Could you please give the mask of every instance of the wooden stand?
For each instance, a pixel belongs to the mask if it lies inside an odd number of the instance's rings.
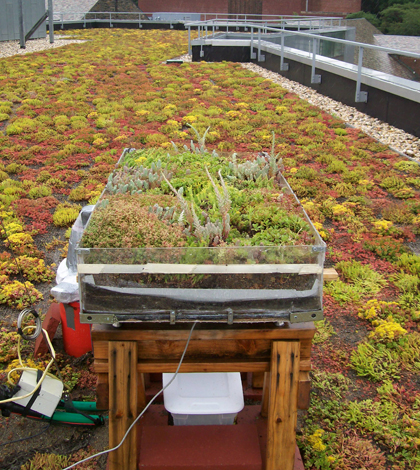
[[[242,325],[207,324],[199,323],[194,330],[180,372],[245,372],[264,373],[264,386],[262,406],[262,414],[268,417],[266,470],[293,470],[296,440],[295,433],[297,418],[297,409],[306,409],[309,405],[310,379],[309,380],[311,344],[315,331],[314,323],[288,324],[276,326],[270,324]],[[133,324],[119,328],[106,325],[95,325],[92,330],[92,336],[95,360],[94,364],[98,377],[97,395],[98,399],[97,408],[109,409],[109,444],[112,448],[119,443],[129,426],[146,404],[146,398],[143,377],[144,373],[175,372],[190,332],[191,325],[182,324],[172,325],[162,324]],[[135,470],[137,465],[136,432],[135,426],[125,442],[118,450],[110,454],[109,470]]]

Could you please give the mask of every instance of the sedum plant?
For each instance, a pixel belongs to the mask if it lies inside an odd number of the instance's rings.
[[[83,235],[83,247],[89,247],[122,248],[184,246],[186,242],[186,237],[181,226],[174,224],[169,224],[162,220],[152,211],[140,202],[141,196],[137,194],[133,195],[119,194],[104,200],[95,210],[95,216],[91,220]]]
[[[107,191],[111,194],[126,193],[133,195],[134,194],[139,194],[145,191],[159,187],[164,176],[170,178],[171,174],[165,170],[162,170],[162,164],[160,159],[156,163],[152,163],[151,167],[149,168],[141,166],[139,167],[130,167],[126,166],[110,175],[106,187]]]
[[[198,154],[202,154],[209,153],[205,146],[206,137],[210,128],[209,126],[202,136],[191,124],[187,123],[187,126],[191,128],[197,138],[198,145],[197,147],[194,143],[192,139],[190,143],[190,148],[186,145],[183,146],[184,151]],[[174,142],[171,142],[174,150],[177,154],[178,148]],[[218,156],[217,151],[213,150],[211,155],[217,158]]]
[[[185,218],[189,226],[186,231],[187,235],[192,235],[200,241],[204,241],[213,246],[218,245],[222,240],[226,240],[229,234],[230,228],[230,220],[229,211],[231,206],[231,202],[227,187],[219,170],[219,176],[222,188],[222,193],[220,192],[206,167],[206,173],[213,187],[221,216],[221,220],[212,223],[207,216],[206,224],[202,225],[198,217],[194,208],[194,203],[188,203],[183,196],[183,188],[175,189],[166,177],[164,177],[166,182],[177,198],[181,205],[182,211],[179,221],[181,224]]]
[[[229,163],[229,167],[233,173],[233,175],[239,179],[244,180],[255,181],[261,178],[275,178],[279,172],[283,169],[283,165],[282,158],[278,159],[279,154],[275,154],[275,135],[273,131],[272,138],[272,142],[271,155],[263,151],[254,161],[248,160],[243,163],[238,163],[236,152],[232,156],[232,162]]]

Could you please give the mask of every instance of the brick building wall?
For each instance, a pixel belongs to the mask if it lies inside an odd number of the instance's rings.
[[[96,12],[112,12],[116,11],[125,12],[139,12],[141,11],[137,6],[132,0],[98,0],[95,4],[89,11]]]
[[[138,5],[141,10],[145,12],[166,12],[229,13],[229,0],[213,0],[210,2],[202,0],[178,0],[174,2],[170,0],[138,0]],[[320,13],[341,15],[359,11],[361,10],[361,0],[308,0],[308,11],[313,14],[320,14]],[[289,15],[305,13],[307,0],[262,0],[262,14]],[[243,0],[245,4],[251,0]]]
[[[345,15],[356,12],[361,11],[361,0],[308,0],[308,12],[317,14],[322,13],[326,15],[331,14]],[[306,0],[302,0],[302,12],[306,10]]]
[[[228,0],[213,0],[210,2],[199,0],[178,0],[174,2],[170,0],[139,0],[138,5],[141,10],[145,12],[186,12],[193,13],[191,12],[200,13],[228,13]]]
[[[272,15],[270,14],[279,15],[291,15],[296,14],[300,15],[300,2],[295,0],[263,0],[262,10],[262,14],[267,15]]]

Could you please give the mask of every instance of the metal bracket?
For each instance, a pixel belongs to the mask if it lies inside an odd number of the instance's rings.
[[[318,321],[323,319],[323,311],[321,310],[314,310],[316,311],[296,312],[291,312],[290,315],[290,322],[293,323],[298,323],[307,322]]]
[[[200,57],[204,57],[204,50],[200,50]]]
[[[230,309],[227,309],[228,316],[227,321],[227,322],[229,325],[233,324],[233,310],[229,308]]]
[[[356,92],[355,101],[356,102],[363,102],[367,103],[368,99],[368,92],[364,91],[359,91],[361,92]]]
[[[96,314],[84,313],[80,312],[80,323],[87,324],[111,324],[118,323],[118,320],[116,316],[112,314]]]
[[[324,246],[313,246],[312,248],[312,252],[316,252],[321,253],[326,252],[326,247]]]
[[[283,63],[280,67],[280,71],[288,71],[289,69],[289,63]]]
[[[265,55],[261,54],[260,54],[258,58],[258,62],[265,62]]]
[[[170,314],[170,323],[171,325],[175,325],[176,317],[176,315],[175,311],[171,311]]]
[[[317,74],[313,74],[315,75],[312,75],[311,80],[311,84],[320,84],[321,82],[321,75]]]

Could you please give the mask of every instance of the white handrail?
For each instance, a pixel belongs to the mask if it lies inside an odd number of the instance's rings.
[[[289,35],[294,35],[303,37],[314,38],[321,40],[359,47],[388,53],[389,54],[400,55],[417,58],[420,58],[420,53],[416,53],[397,49],[363,43],[325,36],[323,35],[311,33],[303,33],[298,31],[288,30],[284,28],[277,28],[265,27],[264,25],[252,24],[253,27],[260,30],[267,30],[267,33],[261,32],[261,34],[277,33],[278,34],[286,30]],[[184,25],[189,28],[198,26],[199,24],[202,26],[204,22],[191,22]],[[251,26],[250,24],[240,23],[234,25],[242,28]],[[223,26],[223,24],[215,24],[215,26]],[[234,23],[230,23],[231,26]]]
[[[420,53],[416,53],[382,46],[373,45],[325,36],[320,34],[308,33],[286,29],[284,23],[279,27],[275,28],[269,27],[265,24],[238,22],[226,21],[228,22],[209,20],[205,22],[190,22],[185,24],[189,31],[193,27],[202,27],[210,25],[221,27],[225,26],[227,32],[229,26],[234,24],[237,29],[251,27],[251,39],[250,43],[251,51],[251,59],[255,59],[253,50],[254,44],[254,29],[256,30],[258,41],[257,49],[258,53],[257,58],[257,62],[263,62],[265,58],[261,51],[263,41],[271,36],[281,35],[281,51],[280,70],[288,70],[288,64],[284,64],[284,35],[287,31],[288,36],[298,36],[312,39],[312,52],[309,53],[312,60],[311,73],[311,83],[321,83],[321,75],[316,74],[316,59],[318,46],[321,40],[341,44],[358,48],[358,57],[356,87],[355,102],[367,102],[368,97],[368,93],[361,90],[363,54],[364,49],[369,49],[395,55],[410,57],[420,59]],[[301,26],[300,20],[298,20],[298,30]],[[190,42],[188,50],[192,50]],[[203,42],[201,42],[201,51],[203,48]],[[232,38],[236,33],[231,33]]]

